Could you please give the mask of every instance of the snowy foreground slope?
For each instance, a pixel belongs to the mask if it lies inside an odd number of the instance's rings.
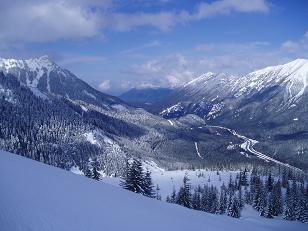
[[[67,231],[72,230],[76,231],[83,230],[95,231],[100,230],[202,230],[260,230],[307,230],[307,225],[301,223],[278,220],[267,220],[263,218],[244,217],[240,219],[235,219],[224,216],[219,216],[191,210],[175,205],[147,198],[104,183],[93,181],[84,177],[6,152],[0,150],[0,223],[1,231],[23,231],[27,230],[36,231],[48,230]]]

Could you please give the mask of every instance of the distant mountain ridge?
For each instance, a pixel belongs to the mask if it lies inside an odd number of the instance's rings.
[[[161,101],[173,92],[173,89],[167,88],[134,88],[120,95],[119,98],[121,99],[125,102],[133,106],[143,108],[150,112],[156,111],[153,108],[153,104],[154,104]]]
[[[195,114],[205,119],[209,124],[220,125],[235,129],[243,134],[260,141],[258,147],[267,152],[275,154],[287,159],[296,159],[300,162],[304,163],[308,163],[308,90],[307,86],[308,80],[308,60],[304,59],[297,59],[293,61],[282,65],[268,67],[242,76],[237,76],[218,73],[211,73],[205,74],[177,89],[162,102],[160,102],[155,106],[163,117],[168,118],[177,118],[189,114]]]
[[[302,59],[298,59],[283,65],[268,67],[242,76],[230,75],[222,73],[207,73],[187,83],[181,87],[168,98],[164,104],[167,106],[166,111],[161,113],[164,117],[172,117],[172,113],[168,113],[168,107],[170,112],[170,110],[179,103],[190,103],[208,104],[208,110],[213,109],[213,104],[208,102],[217,102],[226,100],[235,101],[244,97],[248,98],[253,95],[263,92],[268,93],[276,87],[283,91],[283,101],[281,106],[291,105],[301,100],[302,97],[306,96],[308,90],[307,86],[308,80],[308,60]],[[199,113],[197,112],[201,117],[207,117],[213,114],[206,110]],[[191,111],[181,113],[184,114],[191,113]]]

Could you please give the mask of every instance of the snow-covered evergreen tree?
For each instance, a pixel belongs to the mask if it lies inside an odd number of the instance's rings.
[[[285,198],[284,207],[283,218],[287,220],[295,220],[295,208],[293,190],[291,190],[290,184],[287,184],[287,186]]]
[[[151,173],[149,170],[147,170],[144,176],[142,188],[143,188],[143,195],[145,195],[145,196],[153,198],[155,195],[155,193],[153,189],[154,187],[152,182]]]
[[[179,190],[177,197],[176,203],[185,207],[190,208],[191,208],[191,197],[190,186],[189,182],[190,180],[187,173],[185,173],[185,175],[183,179],[183,185]]]
[[[274,202],[273,211],[273,216],[277,216],[281,214],[282,214],[283,210],[282,205],[282,197],[281,186],[282,188],[281,181],[279,180],[274,184],[273,193],[273,204]]]
[[[121,182],[121,186],[125,189],[129,190],[136,193],[143,194],[144,192],[143,188],[144,180],[142,165],[140,161],[136,159],[131,163],[129,163],[128,159],[126,162],[126,166],[125,175]]]
[[[160,189],[159,185],[158,184],[156,185],[155,196],[154,196],[157,200],[161,200]]]
[[[91,169],[87,166],[84,174],[86,177],[91,178],[93,177],[93,173]]]
[[[231,201],[231,203],[229,207],[228,206],[228,211],[227,215],[235,218],[239,218],[241,216],[240,213],[240,209],[238,200],[236,196],[232,196]]]
[[[100,180],[100,176],[101,177],[99,172],[98,171],[96,165],[95,167],[94,165],[93,170],[92,178],[96,180]]]

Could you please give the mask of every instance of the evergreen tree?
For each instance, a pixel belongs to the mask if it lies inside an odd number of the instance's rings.
[[[268,192],[272,192],[273,188],[273,183],[274,185],[273,177],[272,179],[271,173],[269,173],[266,183],[267,190]]]
[[[285,197],[284,209],[283,218],[287,220],[295,220],[294,203],[294,196],[292,195],[292,191],[289,184],[287,184],[286,196]]]
[[[245,188],[244,195],[244,199],[245,203],[251,205],[251,198],[250,193],[246,187]]]
[[[191,208],[191,196],[189,180],[187,173],[185,173],[185,175],[183,179],[183,185],[180,189],[178,193],[178,194],[176,202],[178,204],[188,208]]]
[[[239,218],[240,216],[240,211],[239,204],[238,200],[236,196],[233,196],[231,199],[231,204],[229,208],[228,209],[228,213],[227,215],[235,218]]]
[[[123,177],[121,184],[123,188],[131,191],[137,193],[142,194],[144,193],[143,189],[144,181],[143,171],[141,162],[139,160],[135,159],[135,161],[134,159],[131,165],[128,161],[127,159],[126,164],[125,176]]]
[[[282,214],[283,211],[282,206],[282,202],[281,183],[279,179],[274,185],[273,192],[273,201],[274,205],[273,208],[274,208],[273,212],[273,216],[277,216],[281,214]]]
[[[120,186],[121,186],[125,189],[131,191],[133,191],[132,183],[131,170],[131,165],[128,160],[127,158],[125,161],[125,165],[124,176],[122,178],[120,182]]]
[[[266,216],[267,200],[267,188],[264,184],[263,186],[263,182],[261,182],[260,196],[259,201],[259,209],[258,211],[260,212],[260,216],[266,217],[264,216]]]
[[[154,193],[153,187],[154,187],[152,182],[151,173],[149,170],[147,170],[144,176],[142,188],[143,188],[143,195],[145,195],[145,196],[153,198],[155,195],[155,191]]]
[[[238,195],[239,207],[241,210],[244,206],[244,202],[242,194],[242,189],[240,185]]]
[[[170,197],[170,203],[176,203],[176,200],[177,196],[175,188],[173,186],[173,190],[172,193]]]
[[[91,178],[92,178],[93,174],[90,168],[87,166],[84,174],[85,174],[86,177]]]
[[[223,184],[220,191],[219,204],[219,214],[224,214],[226,212],[227,204],[227,197],[226,190],[224,184]]]
[[[261,205],[261,195],[262,191],[261,187],[261,181],[259,176],[255,176],[252,183],[253,183],[252,190],[253,188],[252,195],[252,205],[256,210],[260,211]]]
[[[97,181],[100,180],[100,174],[97,170],[96,166],[94,166],[93,169],[92,179],[97,180]]]
[[[155,193],[155,197],[157,200],[161,200],[160,189],[158,185],[157,183]]]
[[[273,218],[274,214],[274,193],[270,192],[269,193],[267,197],[267,204],[265,212],[265,217],[268,218]]]
[[[282,187],[287,188],[288,182],[288,176],[286,168],[284,168],[282,174]]]
[[[197,210],[201,210],[201,197],[200,192],[197,187],[194,191],[194,192],[192,196],[192,202],[191,204],[193,209]]]

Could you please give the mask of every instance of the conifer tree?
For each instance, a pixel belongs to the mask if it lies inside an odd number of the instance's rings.
[[[277,216],[281,214],[282,214],[283,211],[282,206],[282,202],[281,183],[279,179],[274,185],[273,192],[273,201],[274,205],[273,216]]]
[[[129,159],[126,159],[125,164],[125,168],[124,175],[121,180],[120,185],[125,189],[131,191],[133,191],[131,175],[131,165],[128,160]]]
[[[183,179],[183,185],[180,189],[178,193],[177,200],[177,202],[176,203],[185,207],[190,208],[191,208],[191,196],[189,180],[187,173],[185,173],[185,175]]]
[[[285,197],[284,209],[283,218],[287,220],[295,220],[294,203],[294,198],[292,194],[292,191],[289,184],[287,184],[286,196]]]
[[[268,218],[273,218],[274,214],[274,193],[270,192],[269,193],[267,196],[267,203],[265,211],[265,217]]]
[[[227,204],[227,196],[226,191],[223,186],[224,186],[224,184],[221,188],[220,192],[219,203],[219,214],[224,214],[226,212]]]
[[[265,217],[266,215],[267,199],[267,189],[265,185],[264,186],[262,181],[261,184],[260,192],[259,205],[259,209],[258,211],[260,212],[260,216],[261,216]]]
[[[282,174],[282,187],[287,188],[288,180],[288,176],[286,168],[284,168]]]
[[[240,216],[240,210],[238,200],[236,196],[233,196],[231,200],[231,204],[229,208],[228,209],[228,213],[227,215],[235,218],[239,218]]]
[[[158,185],[158,183],[156,186],[155,197],[157,200],[161,200],[160,189]]]
[[[176,203],[176,200],[177,196],[175,188],[173,186],[173,190],[172,193],[170,197],[170,203]]]
[[[253,196],[252,204],[255,209],[259,211],[260,211],[261,203],[261,181],[259,176],[256,176],[254,180],[253,181],[253,193],[252,198]]]
[[[273,186],[274,182],[272,177],[271,174],[272,173],[269,173],[266,183],[267,191],[270,192],[273,190]]]
[[[123,188],[131,191],[137,193],[142,194],[144,193],[143,189],[144,179],[142,165],[140,161],[136,159],[130,164],[127,159],[126,164],[126,169],[124,178],[122,180],[121,184]]]
[[[93,169],[92,179],[96,180],[100,180],[100,174],[97,170],[96,166],[94,166]]]
[[[200,192],[199,192],[197,187],[194,191],[193,195],[192,196],[192,208],[196,210],[200,210],[201,208],[201,199]]]
[[[85,176],[89,178],[92,178],[93,174],[90,168],[87,166],[85,172]]]
[[[251,203],[251,198],[250,193],[246,187],[245,188],[244,195],[244,199],[245,203],[250,205]]]
[[[149,170],[147,170],[144,176],[142,188],[143,188],[143,195],[145,195],[145,196],[153,198],[155,195],[155,191],[154,193],[153,187],[154,187],[152,182],[151,173]]]
[[[242,194],[242,189],[240,185],[238,195],[239,207],[241,210],[244,206],[244,202]]]

